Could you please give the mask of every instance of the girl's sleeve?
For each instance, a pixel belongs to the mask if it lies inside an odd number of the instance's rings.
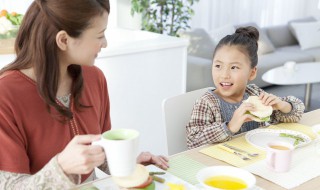
[[[0,185],[0,189],[12,190],[15,189],[50,189],[63,190],[73,188],[76,184],[80,184],[81,180],[81,175],[66,175],[63,171],[59,165],[57,161],[57,156],[56,156],[50,160],[48,164],[47,164],[38,172],[33,175],[26,174],[14,173],[4,171],[0,171]]]
[[[288,96],[284,97],[279,98],[283,101],[285,101],[291,104],[292,108],[291,112],[287,113],[284,113],[278,110],[273,111],[273,113],[271,116],[271,123],[277,123],[281,122],[288,123],[298,122],[301,118],[303,113],[304,113],[305,107],[303,102],[299,99],[293,96]]]
[[[205,99],[201,99],[196,101],[192,113],[191,118],[186,128],[187,141],[187,145],[189,149],[198,147],[206,144],[226,141],[230,139],[234,134],[229,130],[227,126],[227,122],[223,122],[221,117],[219,107],[215,106],[211,106]]]
[[[271,120],[270,123],[275,124],[281,122],[289,123],[292,122],[297,122],[301,119],[303,112],[304,114],[305,107],[302,101],[299,99],[293,96],[288,96],[284,97],[278,97],[283,101],[285,101],[291,104],[292,108],[291,112],[287,113],[284,113],[278,110],[274,110],[271,116]],[[266,93],[266,92],[257,86],[253,84],[252,83],[249,87],[250,94],[259,96],[262,93]]]

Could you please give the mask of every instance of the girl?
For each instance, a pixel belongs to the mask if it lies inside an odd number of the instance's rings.
[[[101,49],[108,45],[104,34],[107,26],[110,9],[109,0],[35,0],[31,5],[25,15],[16,40],[15,49],[17,56],[13,62],[0,71],[0,137],[1,141],[0,150],[0,189],[69,189],[87,179],[95,167],[106,164],[105,154],[100,146],[91,146],[92,142],[100,138],[100,134],[111,128],[108,92],[106,80],[101,70],[93,66],[96,57]],[[148,164],[153,163],[165,169],[168,167],[166,158],[145,152],[136,159],[138,163]]]
[[[272,106],[273,110],[270,123],[287,122],[297,122],[301,117],[304,111],[304,106],[300,99],[290,96],[281,98],[265,92],[257,86],[253,84],[248,85],[248,82],[256,78],[258,55],[257,56],[259,33],[257,29],[249,26],[250,27],[238,28],[234,34],[225,36],[218,44],[214,52],[213,57],[212,71],[213,79],[216,89],[207,92],[195,103],[189,123],[186,127],[188,148],[194,148],[206,144],[226,141],[230,139],[233,135],[245,132],[260,127],[266,126],[265,122],[259,123],[254,121],[252,116],[245,112],[254,110],[253,104],[242,102],[250,96],[259,96],[264,105],[268,105]]]

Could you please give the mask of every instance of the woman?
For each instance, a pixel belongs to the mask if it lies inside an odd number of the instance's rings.
[[[98,68],[93,66],[95,58],[101,49],[108,45],[104,35],[107,26],[110,9],[109,0],[70,0],[66,1],[54,0],[36,0],[31,5],[25,15],[16,39],[15,50],[17,54],[16,60],[0,71],[0,134],[1,142],[0,165],[0,189],[67,189],[86,180],[94,168],[105,163],[105,154],[100,146],[90,146],[91,142],[99,139],[101,133],[111,129],[107,84],[103,74]],[[136,162],[146,164],[153,163],[165,169],[168,167],[166,158],[145,152],[139,155]]]

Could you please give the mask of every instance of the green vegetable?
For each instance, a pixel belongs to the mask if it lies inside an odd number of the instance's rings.
[[[159,182],[160,183],[164,183],[165,181],[166,180],[162,178],[157,176],[152,176],[153,180]]]
[[[163,175],[167,172],[149,172],[149,175],[153,176],[154,175]]]
[[[294,145],[295,146],[299,144],[301,142],[305,142],[305,140],[301,137],[297,135],[295,135],[284,133],[280,133],[280,135],[278,136],[282,137],[286,137],[295,139],[293,146]]]

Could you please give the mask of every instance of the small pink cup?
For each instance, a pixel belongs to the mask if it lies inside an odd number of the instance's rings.
[[[289,171],[291,163],[294,147],[294,146],[286,142],[278,141],[274,141],[267,144],[267,151],[266,162],[269,168],[274,171],[277,172],[285,172]]]

